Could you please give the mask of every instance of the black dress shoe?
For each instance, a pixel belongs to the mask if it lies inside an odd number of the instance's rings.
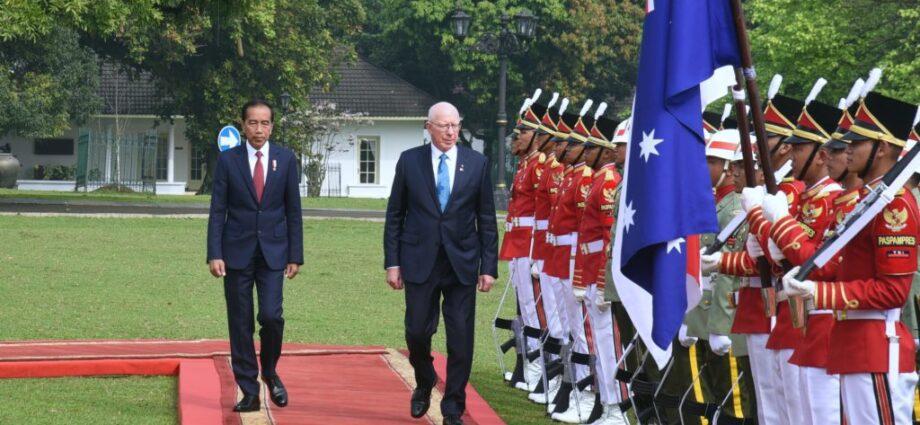
[[[446,415],[443,419],[443,425],[462,425],[464,424],[460,416],[454,415]]]
[[[419,418],[425,415],[430,407],[431,388],[416,388],[412,393],[410,405],[411,410],[410,413],[413,418]]]
[[[286,390],[279,376],[275,375],[271,377],[262,377],[268,388],[271,401],[278,407],[285,407],[288,403],[288,396]]]
[[[260,400],[258,396],[254,395],[248,395],[244,394],[243,398],[234,406],[233,411],[236,412],[247,412],[256,411],[260,410]]]

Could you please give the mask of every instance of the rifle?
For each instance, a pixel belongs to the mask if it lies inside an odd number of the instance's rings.
[[[798,280],[805,280],[812,271],[825,265],[854,237],[873,220],[876,215],[888,204],[894,199],[897,193],[914,173],[920,171],[920,159],[917,155],[920,149],[911,149],[904,158],[899,161],[883,176],[880,184],[873,188],[857,205],[854,209],[835,229],[830,236],[811,258],[803,264],[795,277]]]

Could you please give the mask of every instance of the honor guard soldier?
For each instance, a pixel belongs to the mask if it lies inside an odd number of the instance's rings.
[[[556,201],[558,189],[561,184],[564,167],[557,159],[555,151],[556,143],[552,141],[557,131],[556,126],[569,103],[568,99],[563,99],[558,109],[553,108],[559,93],[555,93],[541,118],[537,133],[537,143],[542,154],[542,164],[537,170],[538,178],[536,192],[535,227],[531,274],[540,280],[542,302],[550,337],[557,341],[567,342],[567,329],[564,325],[563,317],[552,278],[544,272],[545,262],[551,257],[554,247],[548,242],[547,233],[551,211]],[[548,403],[558,390],[562,379],[561,374],[547,375],[549,390],[542,388],[542,379],[538,386],[527,398],[542,405]]]
[[[793,145],[793,174],[806,185],[807,189],[801,196],[797,216],[789,215],[786,195],[780,192],[774,195],[766,195],[763,200],[763,216],[770,224],[769,252],[774,261],[787,261],[794,266],[804,264],[823,242],[826,233],[836,222],[835,202],[837,197],[842,194],[843,188],[828,176],[829,151],[823,147],[828,142],[841,117],[841,110],[814,100],[823,85],[821,79],[806,100],[806,104],[799,118],[797,128],[784,142]],[[839,423],[839,378],[826,372],[827,354],[827,341],[834,323],[831,310],[808,309],[805,335],[788,360],[790,364],[798,366],[799,405],[804,424],[822,424]],[[799,306],[805,305],[799,300]],[[792,384],[787,380],[787,386]]]
[[[583,161],[584,143],[587,139],[587,132],[580,134],[576,131],[576,127],[583,127],[582,116],[591,107],[591,100],[585,102],[579,115],[564,113],[561,124],[557,126],[561,137],[564,130],[569,131],[561,143],[565,143],[566,147],[559,160],[567,166],[549,222],[549,240],[554,246],[552,258],[546,262],[544,268],[547,275],[556,278],[554,286],[556,290],[561,312],[566,316],[565,320],[572,344],[569,364],[573,373],[569,373],[572,385],[588,376],[590,370],[584,365],[575,365],[571,358],[588,355],[589,326],[580,304],[575,300],[572,284],[572,277],[574,256],[578,238],[578,224],[583,213],[585,199],[591,183],[593,172]],[[568,388],[565,381],[555,399],[553,409],[554,415],[563,415],[568,410],[591,411],[594,394],[586,398],[579,390]]]
[[[666,392],[673,394],[683,394],[692,387],[688,399],[697,402],[719,402],[727,392],[717,395],[712,392],[713,375],[709,374],[710,365],[704,366],[710,357],[709,332],[708,321],[713,302],[709,279],[704,277],[702,281],[702,296],[697,306],[687,312],[675,342],[672,346],[673,354],[671,369],[663,387]],[[718,135],[726,135],[732,132],[719,130],[714,133],[706,133],[706,155],[717,204],[728,194],[733,192],[733,186],[726,176],[727,165],[734,157],[734,153],[738,146],[737,130],[734,138],[714,137]],[[669,422],[677,421],[682,418],[685,423],[699,424],[706,420],[698,416],[689,416],[677,412],[669,416]],[[716,123],[705,118],[713,116],[708,114],[704,119],[713,128],[721,128],[723,119]],[[724,348],[726,352],[732,343],[724,342]],[[716,356],[712,356],[714,360],[720,363]],[[706,244],[701,239],[701,246]]]
[[[607,261],[605,268],[605,275],[604,296],[606,301],[610,302],[614,318],[614,346],[615,356],[618,360],[622,358],[629,342],[633,340],[636,331],[620,299],[613,281],[610,258],[612,250],[608,249],[606,253]],[[618,124],[611,141],[614,145],[616,170],[622,177],[626,156],[626,145],[629,140],[629,125],[632,119],[626,119]],[[639,359],[638,350],[634,350],[633,354],[623,360],[623,366],[628,370],[636,370],[639,366]],[[617,216],[622,185],[617,185],[614,194],[612,215],[615,219]],[[619,382],[619,392],[622,399],[628,398],[628,389],[626,383]],[[614,242],[616,225],[614,221],[610,228],[610,244]]]
[[[614,194],[621,180],[620,174],[616,171],[615,146],[611,142],[616,126],[614,122],[602,116],[607,104],[602,104],[595,113],[595,122],[586,144],[585,161],[595,171],[585,205],[583,217],[579,225],[579,242],[575,258],[575,268],[573,282],[576,298],[581,300],[588,314],[591,325],[595,363],[595,386],[596,392],[594,409],[584,422],[595,424],[625,424],[618,402],[622,402],[616,378],[617,364],[612,316],[610,310],[610,303],[604,299],[604,269],[606,265],[606,254],[610,241],[610,229],[613,223]]]
[[[511,146],[511,152],[519,158],[518,167],[513,180],[504,233],[499,259],[509,262],[510,279],[516,294],[521,317],[525,327],[536,329],[542,328],[538,306],[540,289],[538,281],[534,282],[530,274],[535,208],[535,190],[540,153],[534,148],[535,131],[539,124],[539,116],[545,112],[544,107],[535,103],[541,92],[538,88],[534,96],[526,100],[517,124]],[[522,382],[514,382],[515,387],[525,390],[532,390],[542,375],[542,360],[538,358],[532,362],[527,362]],[[527,351],[535,350],[539,344],[538,340],[525,337]]]
[[[815,309],[834,309],[838,320],[830,335],[827,373],[839,374],[843,409],[849,424],[910,424],[914,392],[917,382],[914,357],[916,347],[910,332],[900,321],[900,310],[907,301],[913,275],[917,268],[917,238],[920,234],[920,213],[913,195],[902,188],[894,197],[840,252],[839,266],[835,280],[797,280],[795,268],[783,278],[789,295],[801,295],[813,299]],[[847,150],[852,171],[858,172],[867,185],[860,196],[866,196],[896,163],[910,133],[917,106],[870,92],[863,98],[855,116],[855,121],[843,138],[851,142]]]
[[[796,335],[801,333],[792,328],[790,311],[786,302],[776,304],[773,289],[764,289],[758,271],[755,258],[763,255],[767,248],[769,224],[762,216],[760,205],[763,194],[763,187],[742,189],[741,207],[747,215],[748,235],[745,239],[745,249],[741,252],[719,253],[701,257],[703,269],[718,269],[719,273],[745,277],[738,295],[738,303],[732,332],[745,335],[757,394],[758,416],[761,423],[797,423],[792,419],[802,415],[797,415],[788,408],[789,400],[797,397],[797,387],[783,381],[787,374],[794,383],[798,375],[789,370],[785,374],[779,372],[789,364],[780,358],[780,351],[785,348],[790,356],[797,342]],[[791,136],[796,126],[796,118],[803,110],[804,102],[778,94],[783,77],[776,75],[771,82],[764,110],[767,143],[771,153],[771,163],[775,169],[781,169],[791,155],[791,145],[781,143],[785,137]],[[796,214],[799,197],[805,184],[790,177],[779,183],[778,188],[786,194],[791,216]],[[778,330],[788,338],[779,338],[780,344],[774,334]],[[781,268],[773,262],[774,275],[781,273]]]
[[[711,396],[717,401],[723,400],[727,394],[731,393],[723,415],[738,418],[753,418],[756,414],[756,398],[744,335],[736,335],[731,332],[735,313],[733,294],[740,289],[740,277],[715,273],[708,277],[703,276],[703,284],[709,286],[711,293],[711,303],[707,311],[706,324],[710,351],[703,353],[708,369],[703,375]],[[740,136],[737,129],[724,129],[712,135],[707,146],[707,161],[710,171],[716,203],[716,211],[720,227],[725,228],[738,215],[743,214],[740,203],[740,195],[730,174],[730,165],[740,152]],[[744,249],[743,238],[728,238],[722,248],[722,252],[738,252]],[[701,246],[708,246],[715,241],[715,234],[701,235]],[[747,230],[743,228],[736,230],[737,235],[744,236]],[[737,148],[733,153],[729,154],[723,150],[733,146]],[[723,126],[734,125],[734,119],[731,123],[723,118]]]

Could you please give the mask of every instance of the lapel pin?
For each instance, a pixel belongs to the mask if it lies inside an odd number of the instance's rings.
[[[462,172],[464,171],[464,166],[465,165],[461,164],[459,166],[459,171]]]
[[[272,162],[272,171],[276,171],[277,169],[277,160],[273,159]]]

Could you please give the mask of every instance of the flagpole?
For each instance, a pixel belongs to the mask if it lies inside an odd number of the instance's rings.
[[[755,134],[756,134],[759,157],[759,161],[764,174],[765,185],[768,193],[773,194],[777,192],[777,184],[774,173],[767,141],[763,115],[756,78],[756,73],[753,65],[751,51],[742,9],[741,0],[731,0],[733,14],[741,61],[743,75],[750,102]],[[741,124],[739,119],[739,129]]]
[[[756,72],[753,66],[752,55],[742,8],[741,0],[731,0],[731,4],[742,67],[741,68],[750,102],[754,128],[757,139],[758,154],[767,192],[771,194],[776,194],[778,190],[777,184],[772,165],[770,152],[768,147],[764,121],[756,78]],[[772,268],[764,256],[757,259],[758,269],[761,280],[767,316],[773,317],[776,313],[775,292],[772,279]],[[790,307],[794,311],[798,310],[795,301],[790,298]],[[739,119],[739,128],[747,127],[747,122]],[[742,132],[742,137],[746,137],[746,132]]]
[[[744,99],[744,92],[741,85],[744,80],[741,69],[737,67],[735,71],[736,79],[736,85],[732,88],[732,92],[738,125],[742,154],[745,170],[745,180],[746,187],[756,187],[758,184],[756,180],[753,153]],[[759,256],[757,260],[757,266],[762,288],[769,292],[772,288],[772,267],[764,256]],[[775,303],[766,302],[766,300],[774,298],[768,295],[765,300],[766,314],[771,317],[775,314]],[[751,100],[752,111],[759,110],[759,104]],[[761,151],[761,164],[771,162],[763,160]],[[758,134],[758,142],[763,139]],[[775,180],[770,171],[771,179]],[[766,172],[764,174],[766,180]]]

